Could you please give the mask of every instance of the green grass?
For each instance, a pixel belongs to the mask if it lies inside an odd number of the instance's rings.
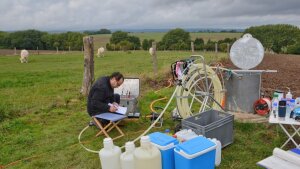
[[[202,38],[206,43],[210,38],[210,40],[215,41],[222,40],[226,38],[237,38],[237,39],[241,37],[242,33],[190,33],[191,39],[194,40],[197,38]],[[140,33],[129,33],[129,35],[133,35],[139,37],[141,42],[145,39],[153,39],[158,42],[162,40],[162,37],[167,33],[157,32],[142,32]],[[111,34],[101,34],[97,35],[93,35],[95,42],[95,49],[97,49],[102,46],[105,46],[107,42],[108,43],[111,36]]]
[[[63,55],[31,55],[28,64],[20,64],[17,56],[0,56],[0,63],[0,165],[12,168],[100,168],[100,163],[98,155],[85,151],[78,143],[77,137],[80,131],[87,125],[90,120],[86,112],[86,99],[79,94],[83,77],[83,53],[73,53]],[[122,127],[127,136],[116,141],[116,145],[123,145],[127,141],[135,138],[150,125],[150,121],[144,117],[150,112],[149,105],[155,99],[166,96],[170,97],[174,88],[162,89],[157,95],[153,92],[158,88],[149,84],[145,79],[156,81],[166,80],[166,74],[169,70],[170,64],[179,59],[187,58],[190,54],[189,52],[158,52],[159,75],[155,76],[152,72],[152,60],[147,51],[134,51],[130,52],[107,52],[105,58],[95,58],[95,77],[107,75],[114,71],[121,71],[126,77],[141,77],[141,95],[139,99],[142,115],[139,121],[130,123]],[[274,126],[263,124],[251,124],[235,122],[234,137],[234,143],[223,150],[221,168],[256,168],[256,162],[272,154],[272,149],[281,145],[284,141],[283,133]],[[83,134],[82,139],[88,148],[95,150],[101,150],[103,136],[95,138],[96,128],[92,127]],[[174,101],[167,111],[163,128],[151,131],[162,131],[166,128],[173,129],[178,122],[171,121],[170,112],[175,105]],[[205,53],[207,63],[216,60],[215,53]],[[164,106],[167,100],[156,103],[155,106]],[[227,54],[219,54],[219,57],[225,57]]]

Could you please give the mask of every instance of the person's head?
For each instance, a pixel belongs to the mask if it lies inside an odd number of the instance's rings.
[[[119,72],[115,72],[111,74],[110,77],[110,84],[112,88],[116,88],[123,84],[124,80],[124,79],[123,75]]]

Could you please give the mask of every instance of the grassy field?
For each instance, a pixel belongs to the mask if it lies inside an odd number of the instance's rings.
[[[222,40],[226,38],[237,38],[237,39],[241,37],[242,33],[190,33],[192,40],[193,40],[196,38],[202,38],[206,43],[208,40],[209,39],[215,41]],[[143,33],[129,33],[129,35],[133,35],[139,37],[141,41],[141,42],[145,39],[153,39],[158,42],[162,40],[162,37],[167,33],[155,32],[147,32]],[[105,46],[107,42],[108,43],[111,36],[111,34],[105,34],[101,35],[93,35],[95,42],[95,48],[97,49],[102,46]]]
[[[100,163],[98,155],[85,151],[78,143],[77,137],[79,133],[88,123],[90,119],[86,112],[86,98],[81,96],[79,92],[81,87],[83,76],[83,53],[70,53],[63,55],[31,55],[28,64],[20,64],[17,56],[0,56],[0,63],[0,166],[7,168],[88,168],[100,168]],[[116,145],[123,145],[127,141],[134,139],[149,126],[151,122],[143,116],[150,113],[149,104],[155,99],[165,96],[169,97],[175,88],[163,89],[158,94],[154,93],[156,86],[151,86],[148,81],[166,81],[166,75],[169,70],[170,64],[179,59],[187,58],[190,54],[189,52],[158,52],[159,76],[153,76],[151,58],[147,52],[141,51],[134,51],[130,52],[107,52],[105,58],[95,58],[95,77],[109,74],[114,71],[121,71],[126,77],[140,77],[142,82],[141,88],[142,92],[139,100],[142,116],[138,121],[129,123],[122,127],[127,135],[121,139],[116,141]],[[221,169],[236,168],[257,168],[255,163],[272,154],[273,148],[280,146],[285,140],[284,135],[276,126],[265,124],[253,124],[234,122],[234,143],[222,150],[222,158]],[[82,135],[82,140],[87,147],[94,150],[101,150],[103,137],[93,137],[97,131],[95,127],[91,127]],[[163,131],[167,128],[173,129],[177,122],[170,120],[170,113],[166,113],[164,127],[152,130],[153,131]],[[208,63],[227,56],[223,54],[216,58],[214,53],[204,53]],[[161,101],[156,106],[164,106],[167,101]],[[175,105],[174,101],[168,111],[169,112]]]

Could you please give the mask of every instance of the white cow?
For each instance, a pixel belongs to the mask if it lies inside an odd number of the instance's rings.
[[[97,52],[97,56],[100,57],[104,57],[105,48],[101,47],[100,47]]]
[[[29,52],[27,50],[23,49],[20,54],[20,59],[21,63],[28,63]]]
[[[153,48],[151,47],[149,50],[150,55],[153,56],[154,52]]]

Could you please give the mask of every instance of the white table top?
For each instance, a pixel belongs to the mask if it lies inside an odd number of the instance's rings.
[[[296,125],[300,125],[300,122],[299,122],[292,118],[287,117],[283,118],[276,116],[276,119],[272,113],[271,112],[269,119],[269,123],[275,123],[279,124],[277,123],[283,124]]]

